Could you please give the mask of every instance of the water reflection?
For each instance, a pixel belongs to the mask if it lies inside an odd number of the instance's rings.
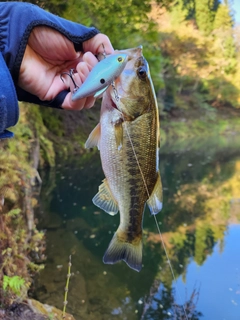
[[[103,177],[98,153],[88,153],[83,158],[64,164],[60,163],[54,170],[40,172],[44,182],[38,216],[40,228],[46,229],[48,259],[45,270],[41,273],[36,290],[36,297],[42,301],[62,307],[64,288],[67,271],[67,259],[71,252],[74,274],[70,284],[68,311],[73,313],[77,319],[186,319],[182,307],[183,303],[190,319],[239,319],[240,291],[237,287],[240,281],[237,277],[231,279],[225,275],[234,272],[235,268],[240,267],[240,251],[238,247],[240,232],[233,231],[239,226],[240,214],[240,137],[228,139],[218,138],[206,141],[191,141],[184,144],[166,145],[161,149],[160,166],[164,191],[164,209],[157,217],[176,279],[175,284],[160,240],[154,220],[146,209],[144,220],[144,233],[143,270],[138,274],[122,263],[112,266],[102,264],[102,257],[119,223],[119,216],[111,217],[94,206],[91,199],[95,194]],[[220,308],[215,304],[221,301]],[[230,300],[229,290],[232,295]]]

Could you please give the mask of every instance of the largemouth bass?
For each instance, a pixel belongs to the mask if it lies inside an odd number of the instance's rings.
[[[98,146],[100,153],[103,170],[106,178],[100,186],[99,191],[93,199],[94,204],[112,215],[120,213],[120,225],[115,233],[103,258],[103,263],[112,264],[124,259],[128,266],[135,270],[140,271],[142,267],[142,227],[144,210],[146,202],[152,214],[156,214],[162,209],[162,188],[158,165],[159,161],[159,119],[157,102],[149,71],[148,64],[142,54],[142,47],[119,51],[128,55],[128,61],[121,75],[116,79],[114,87],[110,86],[103,96],[101,111],[100,122],[90,135],[86,143],[87,148]]]

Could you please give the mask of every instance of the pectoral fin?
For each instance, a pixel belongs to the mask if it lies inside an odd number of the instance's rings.
[[[98,91],[94,94],[94,98],[97,98],[106,91],[109,86],[107,86],[102,89]]]
[[[154,215],[161,211],[162,207],[162,185],[161,181],[160,174],[158,174],[157,182],[156,183],[152,193],[150,197],[147,201],[148,206],[152,215]]]
[[[116,122],[114,127],[115,131],[115,137],[118,150],[121,150],[123,142],[123,132],[122,121],[118,121],[120,122]]]
[[[110,190],[106,179],[104,179],[102,184],[99,187],[99,191],[92,200],[94,204],[106,212],[111,215],[116,215],[119,209],[117,203],[114,198]]]
[[[98,146],[98,142],[99,142],[101,131],[100,125],[98,122],[98,124],[93,130],[90,134],[85,144],[85,148],[92,148],[96,146]]]

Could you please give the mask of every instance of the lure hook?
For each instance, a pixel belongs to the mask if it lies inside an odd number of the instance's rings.
[[[102,42],[103,52],[104,60],[106,57],[106,53],[104,44]]]
[[[60,78],[64,84],[64,80],[63,75],[65,75],[69,76],[72,81],[74,85],[73,93],[74,92],[80,87],[76,84],[76,83],[73,77],[74,75],[74,69],[70,69],[69,72],[65,72],[61,73]]]
[[[94,56],[98,59],[99,62],[104,59],[106,58],[107,54],[106,53],[104,44],[103,43],[101,44],[103,48],[103,52],[100,52]]]

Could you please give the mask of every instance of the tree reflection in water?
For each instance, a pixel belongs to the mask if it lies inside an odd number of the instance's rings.
[[[187,319],[195,320],[199,320],[202,315],[202,313],[196,310],[198,299],[200,293],[200,289],[194,288],[189,300],[184,303],[184,305],[180,305],[175,303],[175,298],[176,292],[172,289],[168,290],[163,287],[158,280],[155,280],[153,285],[150,289],[149,294],[144,297],[142,307],[141,316],[140,320],[163,320],[167,319],[174,320],[189,320]]]
[[[92,199],[103,176],[98,156],[93,155],[91,159],[82,160],[56,169],[54,175],[49,178],[50,192],[47,186],[47,180],[48,174],[45,173],[41,204],[43,214],[39,220],[46,220],[39,226],[47,230],[49,257],[46,268],[42,273],[39,285],[46,287],[46,294],[38,297],[42,301],[54,304],[54,285],[50,288],[52,281],[52,271],[67,257],[72,247],[77,254],[75,258],[75,265],[85,283],[86,295],[85,313],[78,313],[77,309],[72,309],[77,318],[90,319],[89,314],[96,318],[101,315],[102,320],[116,318],[133,320],[138,319],[185,319],[182,307],[176,298],[175,286],[154,220],[146,211],[144,218],[144,242],[143,259],[144,267],[140,274],[134,273],[122,263],[112,266],[105,266],[102,262],[102,256],[112,235],[119,222],[119,216],[111,217],[98,210],[92,203]],[[239,223],[239,213],[232,204],[232,199],[238,199],[240,187],[240,139],[223,141],[218,137],[217,142],[205,141],[201,147],[196,143],[178,148],[174,146],[166,146],[161,150],[160,167],[164,190],[164,205],[163,210],[157,217],[176,279],[187,279],[188,266],[193,262],[202,267],[218,245],[221,253],[224,249],[224,239],[230,220]],[[197,304],[201,299],[199,289],[187,287],[193,292],[190,297],[182,300],[185,305],[186,313],[190,319],[199,319],[208,309],[199,309]],[[69,299],[69,311],[71,311],[71,302],[76,304],[79,299],[78,295]],[[101,277],[101,285],[96,286],[102,273],[107,271],[106,282]],[[57,281],[64,283],[66,273],[62,272],[62,281],[58,275]],[[56,232],[50,227],[58,225]],[[111,291],[108,287],[111,282]],[[68,239],[66,243],[64,236]]]

